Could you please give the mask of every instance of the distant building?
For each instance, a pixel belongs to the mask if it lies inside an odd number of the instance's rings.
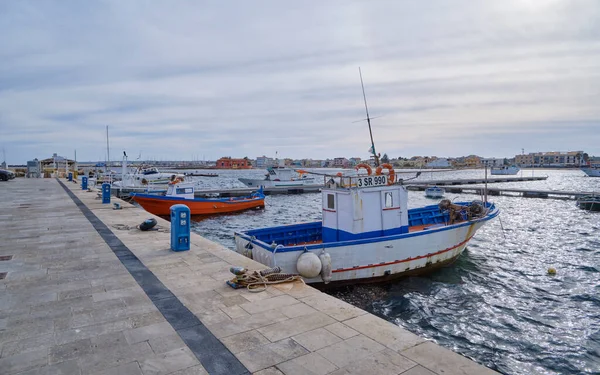
[[[322,160],[304,159],[302,161],[302,165],[303,167],[312,168],[318,168],[322,166]]]
[[[481,158],[481,157],[474,155],[470,155],[465,158],[465,166],[469,168],[478,168],[482,167]]]
[[[269,167],[275,166],[275,161],[273,158],[267,157],[263,155],[264,156],[258,157],[256,159],[256,167],[261,169],[265,169]]]
[[[427,169],[428,168],[448,168],[452,167],[452,166],[449,159],[445,158],[439,158],[437,159],[432,161],[426,164]]]
[[[344,157],[336,157],[338,158],[334,158],[333,165],[334,167],[339,168],[347,168],[349,164],[349,160]]]
[[[229,157],[223,157],[218,159],[216,163],[216,167],[220,169],[249,169],[253,167],[248,159],[236,159]]]
[[[349,166],[353,167],[361,163],[361,158],[357,157],[353,157],[349,159]]]
[[[504,165],[504,158],[482,158],[481,161],[483,165],[486,165],[486,163],[488,167],[500,167]]]
[[[567,152],[541,152],[517,155],[515,155],[515,164],[522,166],[556,166],[565,167],[570,166],[574,167],[582,164],[583,157],[585,153],[582,151],[571,151]]]
[[[46,159],[40,160],[40,170],[44,173],[44,177],[51,177],[51,174],[56,174],[60,177],[65,174],[66,169],[71,170],[76,170],[75,161],[70,159],[65,158],[54,153],[52,157]]]

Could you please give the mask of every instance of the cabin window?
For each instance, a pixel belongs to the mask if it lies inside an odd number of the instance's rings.
[[[193,193],[193,188],[179,188],[176,190],[176,194],[188,194]]]
[[[385,208],[389,208],[393,207],[393,199],[392,192],[385,192]]]
[[[327,197],[327,208],[332,210],[335,209],[335,195],[333,194],[328,194]]]

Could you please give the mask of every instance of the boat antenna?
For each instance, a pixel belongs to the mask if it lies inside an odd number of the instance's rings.
[[[371,125],[368,109],[363,81],[362,76],[361,69],[359,66],[359,73],[361,84],[363,96],[365,107],[367,117],[366,118],[368,124],[371,142],[372,145],[370,150],[373,154],[375,161],[375,166],[379,166],[380,165],[379,158],[376,153],[372,132]]]

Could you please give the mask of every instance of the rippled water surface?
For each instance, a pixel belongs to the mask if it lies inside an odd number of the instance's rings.
[[[579,210],[571,200],[538,199],[499,196],[490,198],[502,209],[500,217],[484,226],[475,236],[462,256],[452,265],[424,277],[409,277],[390,284],[352,287],[329,291],[334,295],[371,312],[500,372],[510,374],[600,374],[600,214]],[[194,223],[193,231],[233,249],[233,231],[321,219],[320,194],[267,196],[265,210],[202,219]],[[534,170],[534,176],[549,175],[546,181],[494,184],[494,187],[512,187],[549,190],[600,191],[600,178],[590,178],[576,170]],[[244,186],[236,180],[240,177],[263,177],[265,170],[219,171],[220,177],[204,179],[207,188]],[[483,177],[483,170],[423,174],[419,179],[430,179]],[[424,197],[423,192],[409,192],[409,208],[436,203]],[[449,199],[476,200],[475,195],[445,194]],[[549,266],[557,270],[555,277],[547,274]],[[525,176],[532,176],[531,170],[523,172]]]

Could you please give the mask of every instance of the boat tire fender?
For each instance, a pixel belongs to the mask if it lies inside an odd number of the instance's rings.
[[[157,223],[156,219],[152,218],[146,220],[139,225],[139,229],[142,231],[147,231],[153,228]]]
[[[331,257],[329,253],[325,252],[324,248],[319,256],[319,257],[321,264],[321,270],[320,274],[322,279],[325,284],[327,284],[331,281],[332,277],[332,272]]]
[[[298,258],[296,266],[298,272],[302,277],[307,278],[312,278],[316,277],[320,274],[322,267],[321,261],[317,255],[311,252],[305,251]]]

